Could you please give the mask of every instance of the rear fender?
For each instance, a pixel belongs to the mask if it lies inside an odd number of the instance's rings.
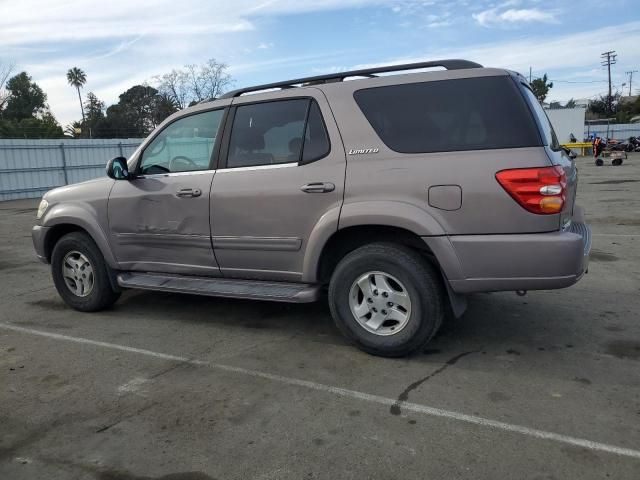
[[[413,204],[396,201],[364,201],[344,204],[340,216],[339,229],[360,225],[381,225],[397,227],[410,231],[419,236],[432,236],[445,235],[445,231],[439,223],[426,211]]]

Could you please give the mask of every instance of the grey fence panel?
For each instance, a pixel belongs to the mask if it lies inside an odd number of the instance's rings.
[[[621,140],[627,140],[630,136],[640,137],[640,123],[622,124],[615,124],[586,124],[584,130],[585,138],[589,136],[589,134],[594,133],[604,138],[604,137]]]
[[[67,184],[76,183],[105,175],[105,165],[108,160],[116,156],[130,156],[143,140],[141,139],[62,139],[44,140],[0,139],[0,200],[27,198],[36,198],[52,188]]]

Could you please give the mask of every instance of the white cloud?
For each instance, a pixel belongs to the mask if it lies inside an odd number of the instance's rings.
[[[337,10],[369,6],[389,6],[384,0],[269,0],[260,2],[255,0],[211,0],[183,0],[179,2],[172,0],[84,0],[81,5],[74,1],[66,0],[21,0],[3,3],[0,19],[0,52],[9,46],[72,40],[78,42],[82,40],[157,35],[181,35],[216,34],[247,31],[254,28],[254,20],[262,16],[308,13],[316,11]],[[403,9],[413,5],[424,6],[424,0],[403,0],[395,5]]]
[[[556,15],[554,12],[541,10],[537,8],[512,9],[502,10],[499,8],[492,8],[472,15],[472,18],[477,21],[480,25],[487,27],[492,26],[500,26],[518,23],[528,23],[535,22],[552,23],[557,22]]]
[[[439,28],[446,27],[452,25],[452,22],[450,21],[433,21],[435,22],[428,23],[427,26],[429,28]]]
[[[525,39],[473,46],[430,50],[421,56],[397,57],[373,64],[348,66],[342,70],[373,67],[384,65],[409,63],[446,58],[465,58],[489,67],[506,68],[527,74],[530,66],[540,75],[547,71],[551,80],[576,78],[595,82],[582,84],[574,83],[555,82],[549,97],[554,100],[593,96],[604,92],[606,83],[597,80],[606,80],[606,70],[593,67],[600,63],[600,54],[603,49],[618,51],[617,73],[613,73],[614,84],[620,84],[625,81],[623,72],[634,67],[640,55],[640,20],[597,29],[550,38],[541,36],[532,36]],[[581,77],[576,77],[576,71],[582,72]]]

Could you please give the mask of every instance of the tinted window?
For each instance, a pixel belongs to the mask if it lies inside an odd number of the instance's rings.
[[[293,100],[278,101],[239,106],[236,111],[230,140],[227,167],[241,167],[296,162],[300,160],[303,141],[305,123],[309,102],[306,98]]]
[[[547,115],[542,106],[531,90],[525,86],[523,90],[528,98],[534,112],[538,119],[544,138],[545,145],[549,145],[553,150],[559,150],[560,146],[551,123]]]
[[[520,147],[540,145],[540,137],[534,120],[522,96],[514,82],[509,77],[483,77],[479,78],[426,82],[367,89],[354,92],[355,100],[381,139],[389,148],[402,153],[416,153]]]
[[[330,144],[326,130],[318,104],[314,100],[310,107],[307,126],[305,132],[305,138],[302,157],[302,163],[308,163],[319,159],[327,155],[330,149]]]
[[[192,115],[180,119],[172,123],[159,133],[145,149],[142,156],[140,169],[142,173],[149,174],[203,170],[209,168],[212,151],[224,111],[216,110]]]

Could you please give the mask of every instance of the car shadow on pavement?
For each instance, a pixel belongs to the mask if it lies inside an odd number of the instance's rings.
[[[517,356],[524,352],[535,353],[571,348],[574,341],[576,311],[558,304],[543,292],[527,297],[518,297],[512,293],[479,294],[470,296],[468,311],[459,319],[448,318],[434,338],[422,351],[415,354],[410,358],[430,360],[462,351],[474,351]],[[323,342],[339,345],[349,344],[335,328],[325,297],[316,303],[302,304],[257,301],[140,291],[126,292],[114,307],[102,314],[117,316],[124,314],[152,319],[221,326],[225,328],[271,331],[303,338],[315,339],[322,336]]]

